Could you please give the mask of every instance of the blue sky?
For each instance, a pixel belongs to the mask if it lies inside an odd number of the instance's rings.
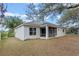
[[[25,12],[27,4],[28,3],[6,3],[7,7],[7,12],[5,12],[5,16],[18,16],[23,20],[25,20],[27,16],[24,14],[27,12]],[[26,21],[28,22],[27,19]]]
[[[9,15],[16,16],[14,15],[19,16],[22,18],[20,19],[25,19],[26,15],[25,16],[25,12],[27,5],[27,3],[7,3],[7,10],[6,15]],[[58,18],[56,18],[52,17],[54,18],[47,20],[52,23],[56,23],[56,19]],[[27,20],[26,19],[26,21],[27,21]],[[52,20],[53,20],[53,21],[52,22]]]
[[[29,22],[31,20],[26,20],[27,15],[26,17],[25,12],[26,14],[25,10],[26,12],[27,3],[6,3],[7,5],[7,13],[6,11],[5,16],[20,16],[20,18],[24,21]],[[56,17],[52,17],[51,20],[49,17],[48,22],[56,24],[56,20],[57,18]],[[5,30],[4,27],[3,29]],[[1,31],[1,27],[0,29]],[[52,22],[52,20],[53,20],[53,21]],[[7,29],[6,28],[6,30],[7,30]]]
[[[26,4],[24,3],[8,3],[7,6],[8,4],[7,11],[13,13],[25,14],[25,12]]]

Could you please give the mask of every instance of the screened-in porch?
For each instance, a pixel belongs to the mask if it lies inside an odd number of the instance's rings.
[[[51,37],[55,37],[57,33],[57,28],[56,27],[46,26],[45,27],[41,27],[40,30],[40,37],[47,37],[45,38]]]

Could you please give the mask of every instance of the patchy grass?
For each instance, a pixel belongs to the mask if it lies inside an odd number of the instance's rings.
[[[55,38],[48,40],[39,40],[41,39],[37,40],[31,40],[21,41],[15,38],[12,38],[14,37],[4,40],[0,41],[0,55],[10,55],[8,56],[12,55],[17,56],[15,55],[19,56],[17,55],[21,56],[19,55],[23,56],[21,55],[28,56],[26,55],[33,56],[38,56],[36,55],[40,56],[38,55],[43,56],[51,55],[50,56],[56,55],[60,56],[58,55],[79,55],[79,36],[77,35],[67,35],[67,36],[56,38]]]

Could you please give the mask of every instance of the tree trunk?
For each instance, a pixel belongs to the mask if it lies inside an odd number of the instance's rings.
[[[1,31],[0,33],[0,41],[1,39]]]

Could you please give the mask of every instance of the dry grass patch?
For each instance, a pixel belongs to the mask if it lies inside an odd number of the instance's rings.
[[[37,55],[44,55],[42,56],[46,55],[44,56],[49,55],[79,55],[79,36],[77,35],[67,35],[67,36],[56,38],[55,38],[48,40],[30,40],[22,41],[18,40],[15,38],[10,38],[1,42],[0,43],[0,55],[20,55],[18,56],[22,55],[20,56],[25,55],[31,55],[29,56],[34,55],[32,56]]]

